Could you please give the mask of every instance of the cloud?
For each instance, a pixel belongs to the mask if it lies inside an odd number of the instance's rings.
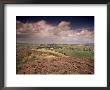
[[[55,25],[50,24],[44,20],[42,20],[32,23],[23,23],[19,21],[16,22],[16,26],[17,26],[16,30],[17,34],[16,32],[17,36],[17,42],[38,43],[55,43],[59,44],[57,43],[68,44],[72,44],[87,43],[93,43],[94,41],[94,34],[93,30],[90,31],[89,29],[85,28],[80,28],[80,31],[76,29],[77,30],[73,30],[71,27],[71,23],[66,21],[61,21],[58,25],[54,26]]]
[[[58,25],[58,27],[62,30],[70,30],[71,29],[70,24],[70,22],[65,21],[61,21]]]

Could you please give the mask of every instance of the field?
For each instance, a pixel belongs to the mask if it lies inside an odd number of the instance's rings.
[[[94,49],[93,45],[88,45],[90,44],[85,45],[65,44],[27,44],[17,43],[16,50],[16,73],[19,74],[94,74]]]

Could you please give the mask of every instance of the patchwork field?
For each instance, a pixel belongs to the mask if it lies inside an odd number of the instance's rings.
[[[83,45],[65,44],[22,44],[18,43],[16,47],[16,73],[19,74],[94,74],[94,49],[93,45]]]

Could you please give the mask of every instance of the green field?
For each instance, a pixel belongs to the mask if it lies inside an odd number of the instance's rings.
[[[37,49],[35,50],[40,49],[42,49],[49,50],[61,53],[68,56],[77,57],[79,58],[86,57],[94,58],[94,50],[93,52],[94,47],[92,46],[79,45],[75,45],[61,44],[63,45],[59,44],[36,44],[38,45],[34,44],[17,44],[17,48],[25,48],[30,49],[28,48],[33,49]]]

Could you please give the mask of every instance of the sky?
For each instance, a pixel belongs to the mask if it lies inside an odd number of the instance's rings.
[[[16,16],[16,29],[17,43],[27,43],[44,44],[79,44],[94,43],[94,16]]]

